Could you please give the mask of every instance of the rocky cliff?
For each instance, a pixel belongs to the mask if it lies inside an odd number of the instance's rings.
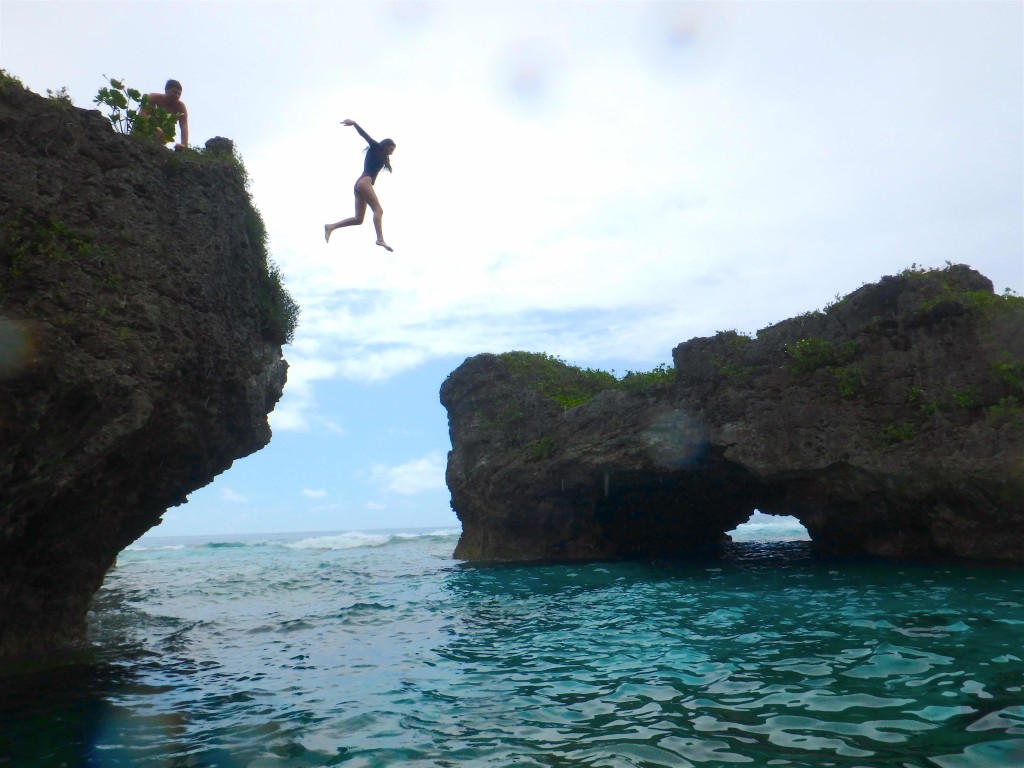
[[[281,348],[294,323],[294,309],[265,253],[263,223],[249,200],[242,169],[225,139],[220,152],[180,152],[117,133],[99,112],[78,109],[63,100],[39,98],[8,77],[0,79],[0,658],[74,642],[83,636],[89,602],[119,551],[160,521],[161,515],[240,458],[263,447],[271,437],[267,416],[281,395],[287,371]]]
[[[753,338],[730,331],[688,341],[673,349],[674,370],[617,380],[602,372],[573,368],[545,355],[514,353],[471,357],[444,381],[440,397],[448,412],[452,446],[446,471],[453,506],[464,527],[455,556],[466,559],[580,559],[682,554],[716,548],[724,533],[746,520],[753,510],[798,517],[821,553],[899,558],[958,558],[1024,562],[1024,298],[994,294],[990,280],[963,265],[940,270],[910,270],[857,290],[821,312],[812,312],[762,330]]]

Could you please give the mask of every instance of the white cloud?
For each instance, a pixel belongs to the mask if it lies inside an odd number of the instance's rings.
[[[319,499],[326,498],[328,495],[327,491],[322,489],[313,489],[305,488],[301,491],[303,495],[309,498],[315,499]]]
[[[515,349],[545,351],[585,366],[646,368],[668,360],[673,345],[729,327],[749,332],[813,308],[908,265],[966,261],[1004,287],[1024,292],[1023,10],[1020,3],[549,3],[202,3],[189,5],[191,29],[172,74],[163,60],[135,57],[123,70],[109,72],[109,52],[89,42],[151,27],[177,6],[158,1],[119,4],[117,14],[96,14],[92,3],[62,3],[63,25],[48,24],[51,3],[4,2],[0,41],[5,68],[38,93],[67,85],[77,104],[88,109],[105,71],[143,89],[158,87],[170,74],[184,82],[194,141],[218,134],[234,139],[252,180],[251,193],[269,229],[270,249],[302,311],[283,398],[269,418],[275,433],[293,432],[260,453],[275,468],[324,450],[323,435],[348,434],[385,387],[351,388],[351,381],[375,382],[444,359]],[[444,431],[418,413],[408,425],[431,436],[422,443],[375,433],[373,481],[385,492],[365,507],[374,523],[394,518],[416,488],[443,489],[443,455],[400,463],[446,442]],[[323,239],[323,224],[350,215],[364,143],[339,121],[351,116],[374,136],[396,139],[395,172],[377,179],[391,254],[375,246],[371,221]],[[277,494],[273,515],[293,515],[294,490],[246,468],[260,457],[240,461],[208,493],[211,508],[240,493],[215,489],[233,482],[263,506]],[[366,435],[332,442],[338,457],[327,472],[349,476],[366,463]],[[275,56],[251,57],[251,40],[267,38],[272,29]],[[261,84],[260,99],[223,99],[223,94]],[[435,394],[439,383],[424,376],[401,383]],[[361,67],[337,68],[338,48]],[[362,512],[365,499],[350,497],[346,505]],[[302,481],[330,488],[330,479]]]
[[[227,487],[221,489],[220,495],[222,500],[231,503],[244,503],[248,502],[248,497]]]
[[[305,411],[312,406],[310,402],[294,403],[286,400],[278,403],[275,409],[268,418],[272,431],[308,431],[309,423]]]
[[[432,452],[422,457],[396,466],[377,464],[372,465],[370,471],[370,480],[387,492],[407,496],[435,490],[440,490],[446,488],[444,479],[446,463],[446,456],[440,452]]]
[[[1007,238],[1019,240],[1019,168],[1003,156],[1019,145],[1020,113],[1000,101],[1020,77],[1020,64],[999,53],[1021,45],[985,43],[1003,23],[991,8],[971,14],[979,38],[963,37],[957,11],[894,10],[888,6],[800,6],[802,13],[776,5],[646,7],[637,4],[585,19],[568,7],[531,6],[531,14],[495,10],[430,15],[435,33],[456,22],[475,30],[459,53],[482,64],[470,72],[460,63],[432,55],[430,88],[422,88],[423,71],[390,86],[398,96],[377,108],[364,127],[396,138],[395,171],[377,181],[393,255],[374,247],[371,225],[339,231],[324,245],[322,224],[348,215],[363,142],[331,116],[262,145],[253,162],[256,195],[281,246],[287,281],[303,308],[297,350],[321,372],[285,404],[281,425],[308,425],[314,383],[333,378],[376,381],[416,367],[433,357],[522,348],[582,359],[664,360],[677,342],[729,326],[749,331],[810,309],[913,262],[934,266],[972,258],[987,275],[997,265],[1019,287],[1021,277],[1004,266]],[[523,108],[522,55],[533,50],[539,103]],[[328,103],[374,103],[374,86],[343,86]],[[538,18],[573,18],[564,35],[546,36]],[[982,199],[993,201],[979,219],[964,213]],[[410,55],[426,42],[412,39]],[[964,65],[979,76],[964,79]]]
[[[400,347],[367,352],[362,355],[344,361],[339,365],[339,369],[343,376],[347,378],[368,381],[373,381],[389,378],[398,373],[415,367],[424,361],[429,354],[424,350],[407,347]]]
[[[304,346],[295,346],[287,355],[289,366],[284,394],[269,418],[272,429],[286,431],[308,431],[310,427],[310,412],[314,410],[316,402],[313,384],[318,381],[328,380],[337,375],[338,365],[332,361],[311,356],[301,350],[315,351],[318,345],[315,341],[307,340]],[[338,432],[339,427],[333,422],[327,426],[332,431]]]
[[[322,418],[319,423],[326,431],[338,436],[343,436],[347,434],[347,430],[343,427],[332,420],[327,418]]]

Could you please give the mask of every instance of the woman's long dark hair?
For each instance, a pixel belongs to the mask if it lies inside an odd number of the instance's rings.
[[[397,146],[393,140],[389,138],[386,138],[381,141],[373,148],[376,152],[378,147],[382,150],[387,148],[388,146],[393,147]],[[383,156],[383,167],[387,169],[389,172],[393,172],[389,156],[386,152],[382,152]],[[363,152],[367,152],[371,149],[368,145]]]

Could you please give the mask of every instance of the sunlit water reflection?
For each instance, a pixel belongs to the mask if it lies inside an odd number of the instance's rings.
[[[69,667],[0,678],[0,765],[175,766],[453,766],[809,766],[967,768],[1024,765],[1024,575],[1018,570],[817,562],[805,542],[735,543],[720,561],[476,567],[451,561],[454,534],[428,536],[329,536],[219,546],[182,542],[124,553],[96,601],[92,622],[93,649]]]

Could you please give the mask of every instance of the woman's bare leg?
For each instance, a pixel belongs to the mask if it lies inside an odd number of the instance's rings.
[[[377,239],[375,243],[389,251],[394,251],[384,240],[382,232],[382,223],[383,209],[377,197],[374,189],[368,177],[363,177],[357,185],[357,187],[362,194],[373,213],[373,222]]]
[[[329,242],[330,235],[336,229],[349,226],[359,225],[363,222],[367,205],[367,200],[361,192],[358,183],[354,192],[355,202],[355,215],[332,224],[326,224],[324,228],[325,234],[325,241]]]

